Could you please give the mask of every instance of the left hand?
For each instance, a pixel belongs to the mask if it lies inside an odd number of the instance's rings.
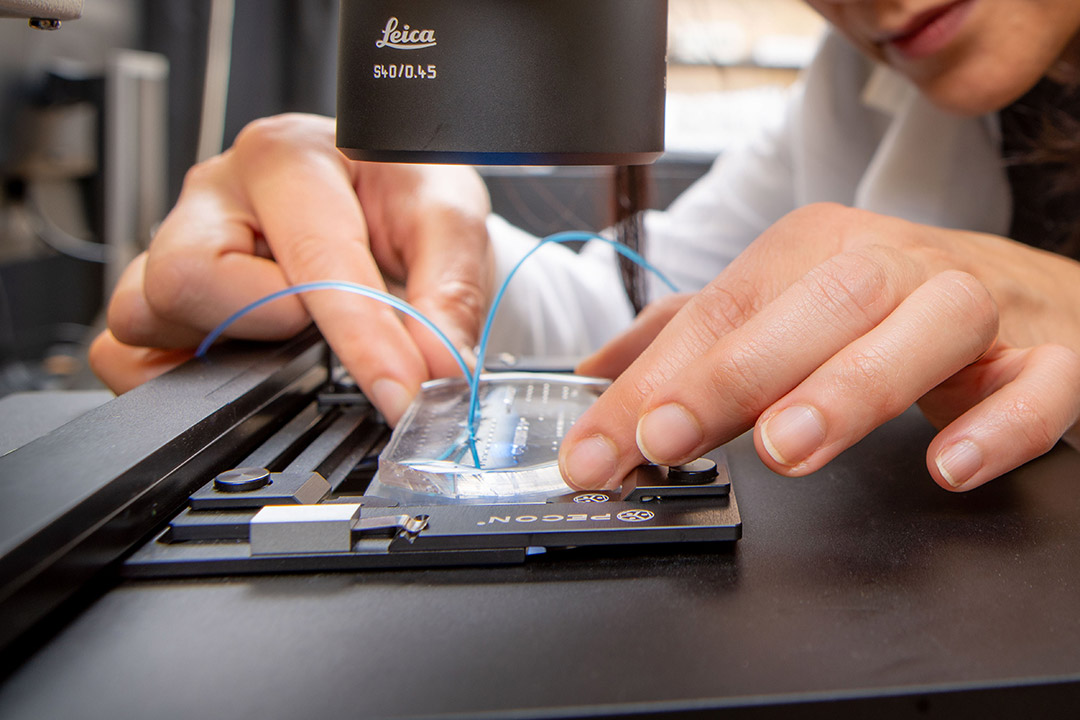
[[[90,362],[100,379],[120,393],[185,361],[208,332],[240,308],[270,294],[305,282],[334,280],[358,283],[381,291],[395,286],[465,353],[476,343],[494,284],[494,259],[485,225],[490,206],[486,188],[475,170],[460,166],[404,165],[350,161],[336,148],[334,119],[291,113],[250,122],[227,151],[190,169],[177,204],[161,224],[148,250],[133,261],[122,274],[109,305],[108,327],[90,347]],[[293,336],[314,320],[346,368],[391,425],[398,421],[425,380],[460,372],[447,351],[426,328],[382,305],[354,295],[318,291],[301,298],[285,298],[249,313],[225,331],[229,337],[275,341]]]
[[[970,490],[1051,449],[1061,437],[1076,443],[1080,431],[1080,263],[995,236],[930,227],[834,205],[815,205],[792,212],[760,237],[704,290],[685,303],[674,299],[644,314],[632,329],[577,368],[580,373],[613,375],[630,366],[568,433],[560,453],[560,466],[569,484],[582,489],[614,486],[644,459],[669,466],[687,462],[753,427],[756,452],[773,471],[793,477],[813,473],[875,428],[916,403],[941,431],[927,449],[927,466],[937,483],[948,490]]]

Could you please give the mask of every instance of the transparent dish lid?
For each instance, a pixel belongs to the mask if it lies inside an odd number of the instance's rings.
[[[474,447],[470,447],[468,427],[469,387],[465,379],[451,378],[427,382],[406,413],[379,457],[378,484],[448,501],[544,501],[547,497],[568,491],[557,464],[560,443],[571,427],[609,385],[609,380],[562,374],[532,373],[489,373],[481,376],[479,395],[479,418]]]

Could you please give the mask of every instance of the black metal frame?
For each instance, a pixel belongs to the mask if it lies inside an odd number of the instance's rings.
[[[114,564],[182,507],[189,495],[205,482],[205,475],[241,457],[271,434],[281,421],[312,398],[328,378],[325,347],[314,329],[279,347],[243,343],[211,352],[209,360],[191,362],[120,397],[0,459],[0,475],[5,499],[0,504],[0,633],[0,648],[6,647],[70,597],[102,570]]]
[[[6,647],[106,569],[119,567],[127,578],[520,563],[536,549],[602,545],[735,541],[741,536],[741,522],[722,454],[704,483],[656,468],[639,471],[614,493],[562,493],[544,505],[415,503],[364,495],[389,431],[356,388],[335,380],[330,354],[314,331],[281,346],[242,345],[216,349],[206,361],[192,361],[0,459],[7,501],[0,506],[0,647]],[[250,530],[255,515],[266,505],[357,504],[356,521],[348,533],[349,552],[315,552],[301,548],[256,553]],[[213,479],[231,468],[258,466],[272,484],[260,486],[259,474],[240,473],[241,491]]]

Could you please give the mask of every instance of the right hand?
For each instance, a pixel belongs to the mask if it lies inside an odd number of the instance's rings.
[[[875,428],[917,403],[939,432],[927,449],[927,469],[942,487],[955,492],[972,489],[1048,451],[1061,439],[1080,446],[1080,262],[1001,237],[922,225],[827,203],[794,210],[767,230],[704,289],[688,301],[675,297],[643,313],[638,324],[578,367],[579,372],[619,375],[613,384],[568,432],[561,447],[560,466],[570,486],[584,490],[616,487],[644,459],[667,466],[683,464],[753,428],[755,446],[763,463],[779,474],[797,478],[816,471]]]
[[[334,120],[315,116],[285,115],[253,122],[238,136],[232,149],[193,168],[187,175],[178,203],[161,225],[149,248],[123,272],[108,309],[108,327],[91,346],[90,361],[97,375],[116,392],[123,392],[183,361],[212,329],[239,308],[283,288],[306,282],[336,280],[357,283],[383,290],[389,285],[403,285],[406,300],[435,322],[470,360],[494,284],[494,263],[486,229],[489,200],[481,178],[469,168],[351,162],[335,148]],[[275,301],[241,318],[225,332],[230,337],[271,340],[290,338],[314,320],[351,375],[392,425],[399,419],[424,380],[460,372],[448,352],[428,330],[411,319],[403,322],[391,308],[366,298],[334,291],[318,291]]]

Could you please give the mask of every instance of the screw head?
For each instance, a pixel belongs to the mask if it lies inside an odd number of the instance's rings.
[[[668,477],[669,484],[676,485],[703,485],[713,481],[719,475],[716,463],[709,458],[699,458],[686,464],[669,468]]]
[[[235,493],[254,491],[266,486],[271,482],[269,471],[264,468],[246,467],[225,471],[216,476],[214,480],[214,488],[220,492]]]

